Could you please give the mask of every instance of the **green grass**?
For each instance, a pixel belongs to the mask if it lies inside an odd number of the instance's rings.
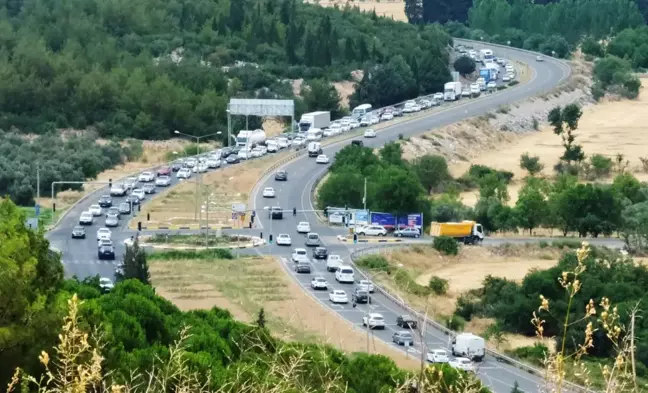
[[[163,261],[192,260],[208,260],[225,259],[230,260],[235,258],[231,251],[227,249],[207,249],[205,250],[174,250],[159,252],[154,252],[148,255],[148,259],[152,260]]]
[[[211,236],[198,235],[166,234],[156,234],[146,241],[149,243],[197,246],[209,247],[218,246],[239,242],[248,242],[251,240],[247,237],[222,235],[217,237],[214,232]]]
[[[41,207],[40,211],[40,215],[39,219],[46,225],[53,223],[57,219],[58,219],[63,212],[61,211],[53,212],[51,208],[45,208]],[[34,206],[19,206],[20,210],[24,212],[27,219],[31,219],[36,218],[36,214]],[[52,220],[54,217],[54,221]]]

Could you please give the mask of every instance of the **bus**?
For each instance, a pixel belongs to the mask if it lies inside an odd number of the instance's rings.
[[[352,117],[357,120],[361,119],[361,118],[367,114],[367,113],[372,111],[372,105],[370,104],[362,104],[353,109],[352,113]]]

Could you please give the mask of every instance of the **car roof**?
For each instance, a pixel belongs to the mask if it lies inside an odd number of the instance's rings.
[[[372,317],[383,317],[383,315],[379,313],[369,313],[369,316]]]
[[[309,225],[309,222],[305,221],[302,221],[301,223],[300,221],[298,225],[307,224]]]
[[[316,276],[318,277],[314,277],[313,280],[324,281],[326,281],[324,277],[320,276]]]
[[[278,237],[290,237],[289,234],[279,234]]]
[[[334,290],[334,294],[346,294],[344,290]]]

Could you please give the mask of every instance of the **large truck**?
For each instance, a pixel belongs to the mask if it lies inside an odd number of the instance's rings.
[[[480,77],[484,79],[486,83],[497,80],[497,75],[499,71],[499,70],[489,67],[482,67],[484,68],[480,68],[479,75]]]
[[[353,109],[353,110],[351,115],[354,119],[359,120],[363,117],[368,113],[372,111],[372,105],[370,104],[362,104]]]
[[[488,62],[493,62],[494,58],[494,54],[492,50],[490,49],[481,49],[480,52],[479,56],[480,56],[479,60],[484,64]]]
[[[237,136],[236,135],[237,146],[242,147],[247,147],[249,150],[258,145],[264,144],[266,140],[266,135],[265,131],[261,129],[251,131],[249,130],[241,130]]]
[[[449,82],[445,83],[444,88],[444,101],[454,101],[460,99],[462,92],[462,86],[461,82],[456,81],[454,82]]]
[[[484,238],[483,228],[482,225],[473,221],[464,221],[460,222],[448,222],[444,223],[436,222],[431,222],[430,233],[431,237],[445,236],[455,238],[458,242],[462,242],[465,244],[476,244],[482,242]]]
[[[485,341],[482,337],[469,333],[461,333],[453,338],[451,347],[452,355],[456,357],[463,357],[478,362],[482,361],[485,355]]]
[[[299,128],[301,132],[306,132],[312,128],[317,128],[321,129],[328,128],[331,122],[330,117],[330,111],[318,111],[316,112],[306,113],[302,115],[299,124]]]

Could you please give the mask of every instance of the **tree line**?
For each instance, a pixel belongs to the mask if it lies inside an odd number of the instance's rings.
[[[322,79],[327,82],[351,79],[350,70],[388,68],[386,78],[394,75],[387,63],[400,56],[412,67],[411,59],[427,55],[427,63],[413,71],[404,92],[408,94],[438,86],[424,72],[430,66],[443,77],[447,76],[447,65],[435,61],[448,58],[445,45],[450,39],[436,27],[430,27],[421,32],[415,27],[352,8],[325,8],[295,0],[228,0],[188,2],[183,0],[169,3],[158,0],[126,3],[115,1],[37,1],[33,3],[13,0],[0,2],[0,68],[3,74],[0,83],[0,129],[16,128],[24,132],[43,133],[56,128],[96,128],[102,136],[160,139],[170,137],[174,130],[203,135],[226,129],[226,104],[231,97],[262,98],[294,98],[290,79]],[[389,91],[375,91],[369,86],[358,99],[393,103],[402,98],[400,90],[389,99]],[[313,109],[337,109],[306,107],[302,100],[297,100],[297,112]],[[234,129],[243,126],[235,122]]]
[[[345,354],[331,347],[311,343],[285,342],[273,337],[265,327],[264,316],[261,310],[255,324],[237,322],[227,310],[217,308],[184,312],[157,294],[148,283],[148,274],[144,271],[141,250],[134,250],[127,258],[125,276],[107,293],[100,288],[98,276],[84,280],[64,279],[60,256],[50,251],[43,232],[35,232],[25,227],[25,215],[9,200],[1,200],[0,206],[0,328],[3,333],[0,342],[0,384],[24,391],[34,388],[33,381],[56,384],[63,391],[74,381],[76,387],[86,383],[95,387],[103,384],[135,386],[162,371],[164,381],[151,378],[155,391],[174,391],[189,380],[201,392],[256,392],[309,390],[330,392],[373,393],[384,390],[407,392],[414,375],[397,367],[393,361],[385,356],[362,353]],[[449,366],[428,368],[416,374],[416,379],[436,388],[434,392],[447,393],[470,386],[471,391],[488,392],[475,378],[467,378]],[[44,366],[57,371],[62,364],[66,366],[65,378],[53,371],[54,381],[40,378]],[[21,368],[17,384],[10,385],[16,366]],[[229,252],[219,252],[218,258],[233,257]],[[285,375],[277,370],[290,370],[294,372]],[[33,375],[36,379],[28,382],[26,375]]]
[[[469,12],[473,4],[473,0],[462,0],[458,1],[446,0],[405,0],[405,11],[410,23],[439,23],[444,24],[448,22],[455,21],[463,23],[467,22],[469,18]],[[637,0],[634,2],[645,20],[648,20],[648,3],[644,0]],[[559,2],[556,0],[538,0],[533,2],[534,4],[543,5]]]
[[[51,183],[55,181],[84,181],[95,178],[101,172],[121,164],[128,160],[138,159],[142,152],[141,142],[129,141],[123,145],[116,142],[111,142],[101,145],[96,143],[96,134],[72,135],[65,138],[53,132],[31,138],[20,134],[4,132],[0,131],[0,196],[5,196],[24,206],[32,204],[37,194],[37,170],[40,176],[40,195],[45,196],[51,195]],[[56,187],[55,192],[71,189],[81,189],[81,184],[61,184]]]

